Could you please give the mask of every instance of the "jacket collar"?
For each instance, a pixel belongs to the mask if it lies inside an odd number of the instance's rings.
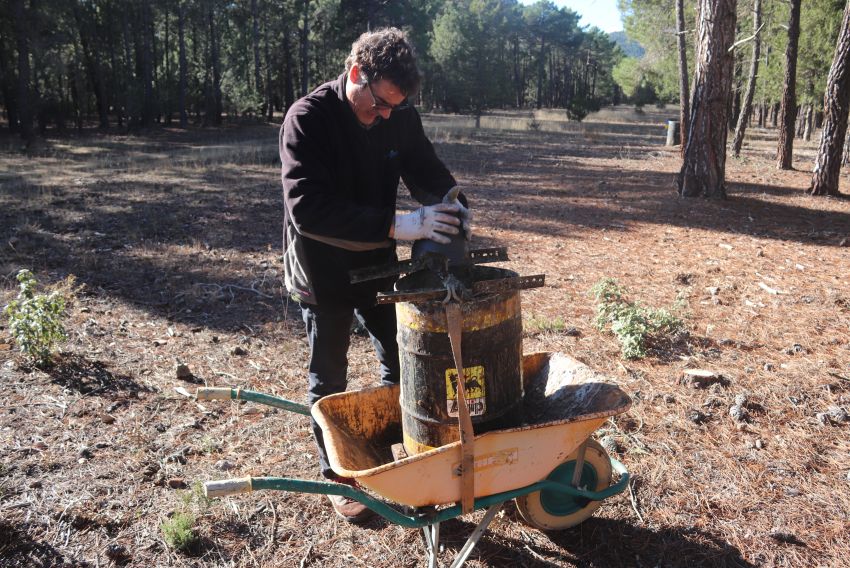
[[[360,125],[360,124],[346,96],[346,88],[348,73],[344,71],[336,80],[332,82],[331,87],[336,94],[342,105],[345,109],[346,114],[357,124]]]

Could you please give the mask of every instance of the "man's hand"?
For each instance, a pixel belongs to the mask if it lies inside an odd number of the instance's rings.
[[[461,221],[458,217],[465,209],[458,203],[440,203],[435,205],[421,207],[413,212],[395,215],[394,227],[392,237],[398,240],[406,240],[429,239],[441,244],[448,244],[451,239],[445,235],[453,235],[458,234]]]

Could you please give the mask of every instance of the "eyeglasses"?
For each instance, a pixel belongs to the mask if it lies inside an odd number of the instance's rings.
[[[396,105],[391,105],[379,97],[377,97],[371,87],[371,84],[367,79],[366,84],[372,100],[372,108],[376,110],[388,110],[392,112],[403,110],[410,108],[411,104],[407,98],[402,102]]]

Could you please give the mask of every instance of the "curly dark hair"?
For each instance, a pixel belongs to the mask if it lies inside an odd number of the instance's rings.
[[[372,81],[387,80],[400,89],[403,94],[409,97],[418,91],[422,79],[416,61],[416,57],[414,49],[403,31],[394,27],[389,27],[363,33],[352,45],[351,51],[345,62],[347,72],[356,63],[367,80]]]

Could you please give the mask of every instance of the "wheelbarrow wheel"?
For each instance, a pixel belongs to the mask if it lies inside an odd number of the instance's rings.
[[[601,506],[601,501],[594,501],[552,490],[541,490],[515,499],[517,508],[523,520],[531,526],[544,530],[563,530],[577,525],[589,518]],[[612,479],[612,469],[610,460],[604,448],[596,440],[588,439],[581,479],[579,486],[594,491],[601,491],[610,486]],[[550,473],[547,479],[571,485],[575,468],[578,452],[576,451]]]

